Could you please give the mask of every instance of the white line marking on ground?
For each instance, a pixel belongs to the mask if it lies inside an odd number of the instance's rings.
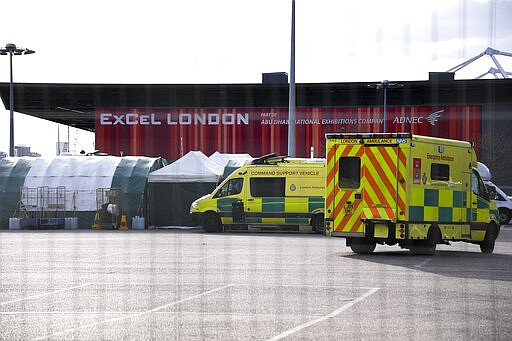
[[[72,290],[83,287],[88,286],[93,284],[91,283],[87,283],[80,285],[62,289],[57,290],[44,293],[13,300],[2,302],[0,302],[0,305],[5,305],[22,301],[32,299],[38,298],[51,295],[57,293]]]
[[[12,252],[4,253],[0,254],[0,258],[5,257],[17,256],[18,255],[24,251],[14,251]]]
[[[96,326],[99,325],[123,320],[144,315],[151,313],[185,302],[219,291],[226,289],[226,288],[234,286],[234,284],[228,284],[221,287],[203,292],[195,295],[154,308],[149,310],[128,315],[109,319],[85,325],[76,328],[72,328],[68,329],[48,335],[32,339],[35,340],[45,340],[50,338],[54,336],[57,336]]]
[[[339,250],[338,252],[334,252],[318,256],[314,257],[311,258],[304,262],[298,263],[296,264],[299,265],[304,265],[309,263],[313,261],[321,258],[325,258],[329,256],[336,255],[334,254],[339,254]]]
[[[365,299],[381,289],[379,288],[372,288],[361,296],[355,299],[335,310],[327,315],[318,318],[297,326],[267,340],[268,341],[276,341],[284,338],[301,330],[334,317],[338,315],[345,310],[351,307],[357,303]]]
[[[5,312],[0,312],[0,315],[105,315],[112,314],[110,315],[117,314],[115,315],[124,314],[137,314],[141,312],[135,311],[7,311]]]
[[[432,261],[432,258],[427,258],[427,259],[420,263],[416,265],[414,265],[414,267],[421,268],[422,267],[431,261]]]

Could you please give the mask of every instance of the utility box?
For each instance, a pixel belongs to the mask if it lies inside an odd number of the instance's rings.
[[[262,83],[265,84],[288,84],[288,74],[285,72],[276,72],[272,73],[263,73],[262,76]]]
[[[429,81],[453,81],[455,73],[453,72],[429,72]]]

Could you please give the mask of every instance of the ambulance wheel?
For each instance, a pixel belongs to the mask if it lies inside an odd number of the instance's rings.
[[[496,226],[493,224],[489,224],[488,228],[486,232],[484,240],[480,243],[480,248],[482,253],[489,254],[493,252],[495,246],[496,234]]]
[[[501,225],[505,225],[509,223],[509,222],[512,218],[512,212],[508,209],[503,207],[499,207],[501,208],[498,208],[499,212],[499,221]]]
[[[375,242],[370,242],[363,240],[358,240],[361,238],[353,238],[351,242],[350,246],[353,252],[359,254],[370,254],[375,250],[376,244]]]
[[[203,219],[203,229],[207,232],[222,232],[222,226],[221,221],[219,217],[216,213],[210,212],[206,213]]]
[[[427,239],[423,240],[414,240],[412,246],[410,247],[410,251],[415,254],[426,255],[430,255],[434,253],[436,249],[437,244],[441,241],[441,235],[439,230],[437,226],[432,226],[429,230],[427,237]]]
[[[312,218],[312,224],[311,222],[312,229],[314,232],[323,234],[325,231],[325,223],[323,215],[317,215]]]

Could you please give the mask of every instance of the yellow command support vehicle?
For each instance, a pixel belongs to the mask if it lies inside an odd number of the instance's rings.
[[[190,213],[193,221],[202,226],[206,232],[221,232],[225,229],[234,230],[286,230],[299,231],[312,230],[319,233],[324,233],[325,175],[326,164],[325,159],[306,159],[279,157],[274,154],[270,154],[254,160],[235,171],[222,182],[212,193],[201,198],[192,203]]]
[[[478,172],[476,156],[472,144],[468,142],[414,135],[409,133],[377,134],[326,134],[327,165],[325,221],[327,235],[345,237],[347,245],[356,253],[370,253],[374,251],[376,244],[398,245],[415,253],[433,253],[437,244],[462,241],[478,244],[483,253],[492,253],[499,231],[498,212],[496,206],[490,199],[485,186]]]

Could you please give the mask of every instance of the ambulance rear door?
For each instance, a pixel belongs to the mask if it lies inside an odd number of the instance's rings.
[[[361,216],[362,221],[380,222],[387,223],[405,219],[406,164],[406,156],[399,146],[400,139],[378,139],[375,142],[371,141],[369,143],[365,141],[362,170],[362,188],[363,206]]]
[[[334,233],[341,236],[364,236],[365,232],[364,222],[382,222],[383,224],[405,218],[406,160],[406,156],[399,146],[399,143],[405,143],[406,139],[395,139],[363,141],[365,143],[342,144],[338,145],[336,151],[337,168],[338,175],[335,180],[334,225]]]

